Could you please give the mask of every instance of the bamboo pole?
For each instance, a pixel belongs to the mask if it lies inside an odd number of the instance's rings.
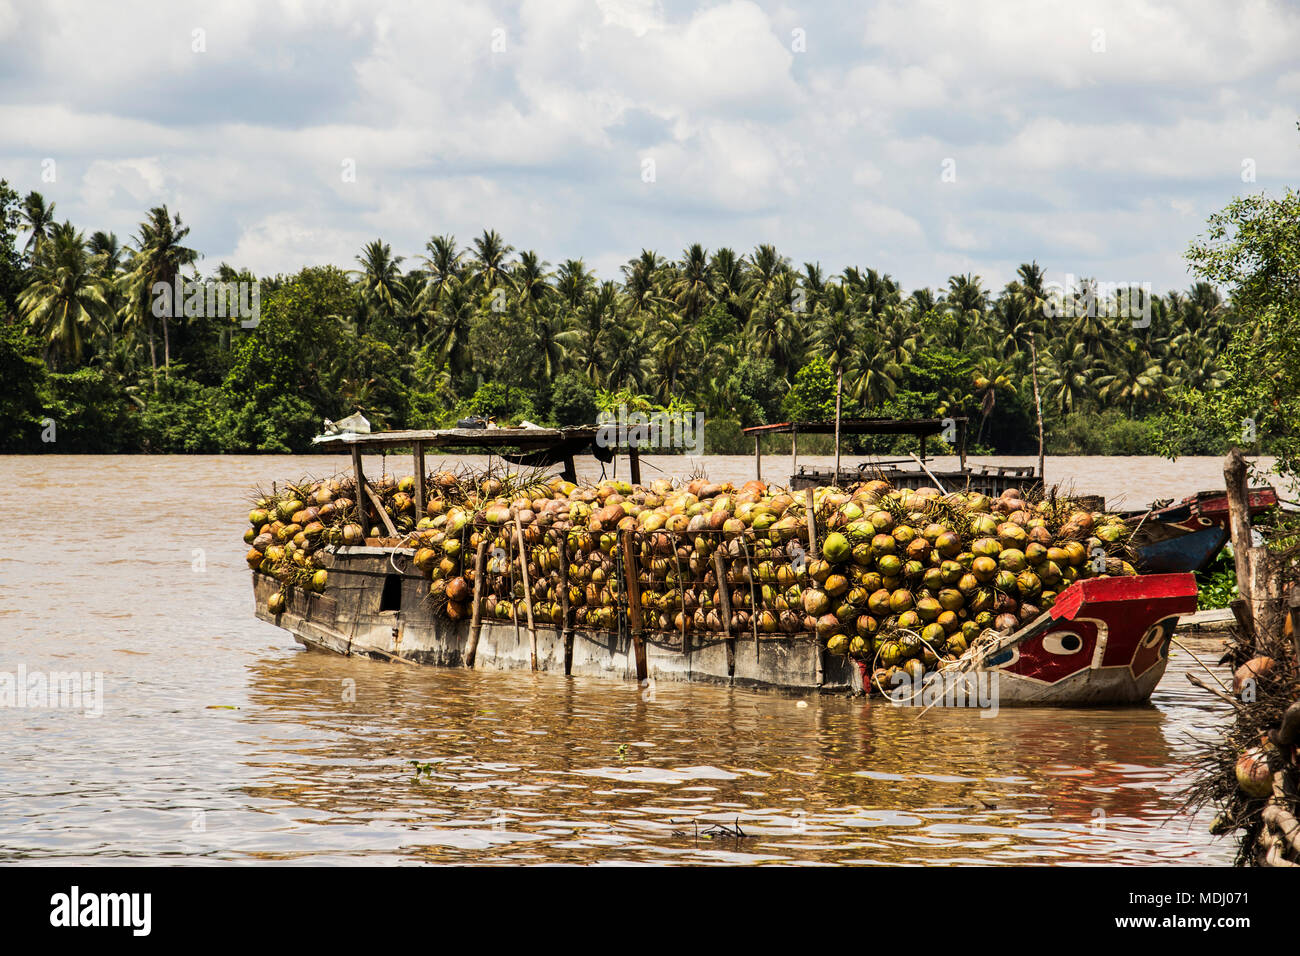
[[[806,519],[809,538],[809,555],[814,558],[820,557],[819,546],[817,541],[814,498],[814,490],[811,486],[805,489]]]
[[[721,550],[720,546],[714,549],[713,558],[714,573],[717,580],[723,627],[726,638],[726,648],[728,667],[728,677],[734,677],[736,643],[731,631],[731,608]]]
[[[564,670],[566,677],[571,675],[574,634],[568,591],[569,569],[567,553],[567,534],[559,531],[559,567],[561,583],[560,588],[560,603],[562,615],[563,640],[564,644]]]
[[[1042,488],[1046,489],[1045,472],[1044,433],[1042,409],[1037,372],[1037,365],[1035,339],[1032,329],[1028,334],[1031,356],[1031,368],[1036,412],[1038,436],[1038,458],[1039,480]]]
[[[414,477],[415,489],[415,508],[417,519],[424,517],[426,502],[425,472],[426,468],[425,459],[424,443],[417,440],[414,444],[413,455],[415,472]]]
[[[527,565],[527,550],[524,539],[520,520],[516,514],[514,521],[519,552],[517,558],[522,577],[530,650],[531,670],[535,672],[538,668],[537,659],[537,639],[532,606],[531,588]]]
[[[842,386],[843,372],[842,367],[838,367],[836,374],[835,436],[834,475],[831,484],[838,487],[840,482],[839,474],[840,470],[841,454],[840,442],[841,438],[840,430],[841,426],[842,394]]]
[[[368,502],[366,492],[367,487],[363,469],[361,451],[358,446],[352,445],[350,449],[354,474],[356,504],[358,511],[358,515],[362,524],[363,537],[369,535],[370,522],[367,516]]]
[[[382,503],[378,496],[367,483],[364,490],[390,537],[395,538],[399,538],[400,534],[393,523],[386,510],[383,508]]]
[[[466,651],[465,666],[473,669],[482,627],[481,606],[488,540],[486,537],[482,537],[476,549],[470,635]]]
[[[632,549],[632,532],[623,530],[621,537],[629,616],[632,632],[632,641],[636,671],[638,681],[644,683],[648,678],[648,670],[643,632],[639,583],[636,568],[635,556]]]

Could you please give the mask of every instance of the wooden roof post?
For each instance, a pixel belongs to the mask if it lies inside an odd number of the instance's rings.
[[[414,444],[414,458],[415,506],[417,519],[424,517],[426,503],[425,498],[426,493],[425,482],[425,464],[424,443],[417,440]]]
[[[363,526],[362,531],[363,536],[369,536],[369,521],[367,517],[367,510],[368,500],[366,492],[366,482],[364,474],[360,447],[354,444],[351,448],[351,452],[355,485],[355,497],[358,514]]]
[[[761,480],[761,449],[760,447],[761,437],[760,433],[755,433],[754,438],[756,477],[757,480]]]
[[[841,454],[840,443],[840,434],[842,399],[842,380],[843,374],[842,367],[837,368],[836,381],[835,433],[835,456],[834,475],[831,484],[839,487],[840,458]]]
[[[641,482],[641,475],[639,457],[639,450],[634,446],[629,446],[628,450],[630,467],[630,480],[633,485],[639,485]]]

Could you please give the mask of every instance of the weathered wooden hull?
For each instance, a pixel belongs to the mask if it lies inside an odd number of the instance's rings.
[[[428,603],[428,581],[417,573],[395,571],[388,557],[395,553],[399,567],[408,561],[405,551],[367,547],[339,549],[334,555],[327,594],[293,592],[282,615],[270,615],[265,602],[280,585],[267,575],[253,574],[257,617],[290,631],[300,644],[331,652],[441,666],[465,666],[471,631],[468,622],[452,622],[434,613]],[[649,677],[656,680],[704,682],[794,693],[862,693],[861,673],[847,659],[824,654],[819,645],[807,640],[741,637],[728,642],[717,635],[696,635],[685,651],[679,636],[670,641],[653,637],[645,644]],[[573,630],[568,640],[559,628],[536,626],[537,670],[552,673],[636,681],[633,639],[627,634]],[[493,620],[483,624],[475,654],[475,668],[509,671],[531,669],[532,654],[527,625]],[[399,607],[383,608],[386,585],[390,598],[400,592]]]
[[[985,648],[968,675],[975,697],[954,703],[963,706],[1090,706],[1138,703],[1147,700],[1166,669],[1169,642],[1180,615],[1195,610],[1196,590],[1191,574],[1083,580],[1062,593],[1054,607],[991,650]],[[398,548],[340,548],[333,553],[328,594],[294,592],[281,615],[270,615],[265,604],[279,584],[269,576],[253,573],[257,617],[286,629],[304,646],[336,653],[439,666],[465,666],[472,632],[468,622],[452,622],[433,612],[428,600],[428,580],[407,569],[410,553]],[[685,647],[680,635],[649,637],[645,647],[648,679],[713,683],[789,693],[861,694],[870,688],[868,668],[847,658],[828,654],[813,641],[781,636],[723,638],[715,634],[691,634]],[[536,627],[536,670],[550,673],[634,681],[637,674],[634,642],[629,634]],[[474,667],[504,671],[532,669],[533,651],[526,623],[484,622],[474,656]],[[919,694],[918,701],[954,704]],[[980,704],[980,693],[994,695]]]

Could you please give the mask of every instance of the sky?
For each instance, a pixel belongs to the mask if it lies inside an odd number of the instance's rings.
[[[945,286],[949,275],[971,272],[996,290],[1033,259],[1057,282],[1069,274],[1166,290],[1191,284],[1183,254],[1210,214],[1238,195],[1300,185],[1300,4],[1264,2],[1035,2],[978,0],[834,3],[527,0],[518,4],[400,0],[149,2],[128,0],[0,0],[0,175],[22,194],[34,188],[86,233],[103,228],[129,241],[149,207],[162,204],[183,217],[206,274],[223,262],[269,276],[327,262],[350,268],[365,242],[381,237],[414,268],[433,234],[453,233],[463,245],[489,227],[553,264],[579,257],[606,279],[645,247],[676,258],[689,243],[746,251],[770,242],[796,266],[815,261],[829,274],[850,266],[886,271],[908,288]]]

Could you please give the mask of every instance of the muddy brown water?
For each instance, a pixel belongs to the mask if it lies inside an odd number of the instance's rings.
[[[342,457],[32,457],[0,457],[8,535],[0,549],[0,674],[73,671],[103,674],[102,715],[38,706],[0,707],[0,860],[55,862],[801,863],[993,863],[1219,864],[1231,861],[1232,843],[1208,836],[1209,818],[1181,813],[1178,792],[1196,740],[1215,736],[1224,709],[1183,677],[1199,666],[1180,649],[1149,706],[1089,711],[1003,710],[990,719],[969,711],[898,708],[859,699],[796,699],[717,687],[658,683],[650,692],[616,681],[397,666],[304,651],[287,633],[254,619],[241,535],[250,485],[344,468]],[[1070,470],[1078,490],[1142,500],[1214,487],[1218,459],[1093,459],[1050,459],[1049,480]],[[714,479],[752,477],[752,458],[716,458],[702,462]],[[687,471],[681,459],[649,459],[646,474]],[[1213,660],[1214,642],[1200,641],[1192,649]]]

